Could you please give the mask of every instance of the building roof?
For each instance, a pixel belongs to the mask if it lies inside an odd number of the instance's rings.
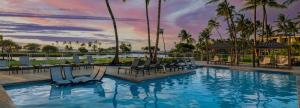
[[[279,43],[275,41],[270,41],[266,42],[261,42],[257,44],[256,48],[260,48],[273,49],[280,49],[287,48],[287,45],[285,44]]]

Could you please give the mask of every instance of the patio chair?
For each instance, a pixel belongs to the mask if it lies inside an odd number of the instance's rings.
[[[34,68],[33,67],[30,62],[29,56],[20,56],[19,59],[20,64],[19,68],[21,69],[23,75],[23,70],[26,70]]]
[[[66,80],[68,80],[72,82],[72,83],[76,83],[85,82],[80,78],[76,78],[74,77],[72,71],[73,73],[72,67],[70,66],[65,66],[67,67],[63,67],[64,72]]]
[[[287,57],[279,56],[277,59],[277,66],[287,66],[288,64],[288,58]]]
[[[95,65],[94,63],[94,60],[92,56],[93,55],[88,55],[87,58],[88,66],[92,66],[93,69]]]
[[[78,55],[74,55],[73,58],[74,62],[73,67],[77,67],[80,71],[80,67],[85,65],[83,64],[82,64]]]
[[[231,56],[228,56],[227,61],[225,61],[225,64],[231,64],[232,63]]]
[[[93,72],[88,76],[81,76],[76,78],[76,79],[82,81],[80,82],[85,82],[94,81],[96,76],[99,74],[101,73],[99,73],[101,68],[98,69],[93,69]]]
[[[190,69],[194,69],[198,67],[198,65],[196,63],[195,59],[191,58],[191,60],[190,58],[188,63],[187,61],[187,67]]]
[[[138,71],[138,67],[140,60],[141,59],[134,59],[130,67],[118,67],[118,74],[119,74],[121,69],[124,70],[125,70],[125,75],[129,69],[129,74],[133,74],[132,73],[133,70]]]
[[[68,80],[64,80],[63,78],[61,67],[55,66],[57,67],[51,67],[50,70],[50,74],[52,82],[58,85],[64,85],[69,84],[72,82]]]
[[[143,65],[137,67],[138,70],[142,70],[143,74],[143,77],[145,75],[145,71],[147,71],[150,76],[150,72],[151,66],[150,68],[151,63],[151,59],[147,59]],[[136,78],[139,73],[139,71],[135,71],[138,72],[136,74]]]
[[[162,62],[161,64],[161,59],[157,59],[156,63],[151,65],[150,64],[150,68],[151,68],[155,70],[155,72],[159,71],[159,70],[164,68]]]
[[[107,67],[103,68],[105,69],[101,69],[103,70],[102,72],[100,68],[99,67],[99,71],[97,75],[94,79],[94,81],[100,81],[100,83],[103,78],[107,70]]]
[[[220,62],[220,58],[218,56],[214,56],[213,60],[209,61],[212,62],[215,64],[218,64],[216,63]]]
[[[0,60],[0,70],[3,71],[9,70],[9,66],[7,64],[7,60]]]
[[[260,62],[261,65],[270,65],[271,63],[271,58],[269,57],[263,57],[265,58],[261,61]]]

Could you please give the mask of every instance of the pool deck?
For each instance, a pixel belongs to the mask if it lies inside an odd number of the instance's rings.
[[[17,74],[9,75],[8,72],[4,72],[0,71],[0,107],[3,108],[14,108],[16,107],[4,89],[3,86],[8,85],[24,83],[30,82],[43,81],[48,81],[50,80],[50,76],[49,72],[32,73],[32,71],[24,72],[24,74]],[[183,71],[167,72],[165,73],[161,72],[155,73],[153,72],[152,71],[150,75],[148,75],[147,71],[143,77],[140,73],[137,78],[135,75],[125,74],[123,69],[120,72],[120,74],[117,74],[117,67],[108,67],[106,72],[106,76],[107,75],[119,78],[124,80],[128,80],[132,82],[138,82],[148,80],[165,77],[182,74],[186,74],[193,73],[193,71],[188,71],[190,70]],[[285,72],[294,74],[298,76],[300,76],[300,67],[293,67],[293,69],[288,69],[268,68],[264,68],[258,67],[254,68],[250,65],[246,65],[234,66],[224,65],[206,64],[206,62],[202,61],[198,61],[197,63],[202,65],[200,66],[211,67],[216,67],[227,68],[235,70],[248,71],[255,71],[276,72]],[[94,70],[90,68],[91,69],[86,69],[76,70],[73,72],[74,76],[90,75],[89,74]],[[298,98],[300,99],[300,77],[297,77]],[[299,105],[300,107],[300,103],[299,101]]]

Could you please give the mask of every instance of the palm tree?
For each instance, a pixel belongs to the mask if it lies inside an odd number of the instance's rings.
[[[294,36],[295,37],[297,32],[298,32],[299,27],[298,29],[297,24],[297,23],[290,20],[290,21],[287,22],[288,26],[287,24],[288,32]],[[289,39],[289,41],[292,41],[290,39]],[[288,42],[290,43],[292,42],[290,42]]]
[[[253,62],[253,67],[257,66],[256,65],[255,60],[256,62],[256,57],[258,54],[256,50],[256,46],[257,34],[257,20],[256,22],[257,18],[257,13],[256,15],[257,11],[257,1],[259,0],[246,0],[246,4],[245,2],[246,8],[245,8],[241,10],[246,10],[253,9],[254,12],[252,13],[254,14],[253,17],[254,17],[253,20],[254,23],[253,28],[254,32],[253,30],[254,35],[253,38],[254,36],[253,45],[253,49],[254,47],[253,53],[253,57],[252,64]]]
[[[160,24],[161,12],[161,8],[162,0],[158,0],[158,14],[157,18],[158,16],[157,21],[157,27],[156,40],[154,54],[153,61],[156,62],[157,58],[158,47],[160,32]],[[165,1],[167,0],[163,0]]]
[[[186,43],[188,43],[192,40],[191,39],[190,40],[191,36],[187,31],[183,29],[184,30],[181,30],[180,34],[177,36],[180,37],[180,41],[182,42],[186,41]]]
[[[207,54],[207,63],[209,63],[208,57],[209,59],[208,50],[208,43],[209,45],[208,41],[210,37],[211,34],[209,29],[207,28],[206,28],[201,32],[199,34],[199,40],[202,39],[205,41],[205,45]]]
[[[275,30],[276,32],[281,33],[285,36],[286,36],[287,40],[288,38],[288,32],[289,32],[288,28],[289,30],[288,26],[288,22],[290,22],[290,18],[289,20],[284,14],[279,14],[276,21],[274,22],[277,22],[277,30]],[[289,41],[288,39],[288,43],[289,45]]]
[[[234,49],[234,56],[235,60],[234,58],[236,64],[238,64],[238,59],[237,42],[237,34],[235,25],[233,19],[233,14],[234,6],[232,6],[227,2],[229,1],[225,0],[219,4],[216,10],[217,11],[217,15],[220,16],[221,16],[225,17],[228,27],[231,39],[233,39]],[[208,2],[209,3],[217,2],[220,0],[210,0],[212,1]]]
[[[210,19],[208,22],[208,28],[211,30],[215,29],[219,36],[221,40],[223,40],[222,36],[218,29],[220,26],[219,22],[218,22],[214,19]]]
[[[148,8],[149,6],[150,0],[145,0],[145,5],[146,9],[145,7],[146,11],[146,15],[147,25],[148,39],[148,47],[151,47],[151,40],[150,27],[149,16],[149,12]],[[152,53],[151,49],[147,50],[149,51],[149,56],[152,61],[153,56],[152,58]]]
[[[300,0],[287,0],[283,3],[286,5],[292,4],[293,3],[298,1]]]
[[[115,50],[115,56],[112,62],[110,63],[114,65],[119,63],[119,44],[118,33],[116,21],[112,10],[110,5],[109,0],[105,0],[106,4],[108,10],[113,23],[113,25],[115,36],[116,45],[114,46],[116,47]],[[124,2],[127,0],[123,0]]]
[[[257,0],[255,4],[253,1],[255,0],[248,0],[246,4],[246,7],[242,10],[254,9],[254,7],[259,6],[263,7],[262,8],[263,14],[263,19],[262,23],[263,21],[262,28],[262,41],[264,41],[263,39],[265,34],[267,37],[267,41],[269,37],[269,35],[266,35],[266,28],[268,24],[267,7],[274,8],[286,8],[286,6],[282,4],[280,4],[275,0]],[[255,5],[257,6],[254,6]]]

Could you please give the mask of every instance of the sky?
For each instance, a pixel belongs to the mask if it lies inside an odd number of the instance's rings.
[[[73,41],[88,42],[98,40],[104,48],[114,46],[115,42],[113,27],[105,4],[105,0],[0,0],[0,33],[4,35],[4,39],[11,39],[20,43],[30,43],[51,44],[57,41]],[[207,21],[212,18],[216,18],[216,4],[206,4],[207,0],[168,0],[162,3],[162,7],[161,27],[165,31],[164,36],[167,49],[170,49],[174,47],[174,43],[179,41],[178,35],[181,29],[186,29],[197,40],[200,31],[207,26]],[[131,43],[134,50],[138,50],[147,45],[147,29],[145,13],[145,4],[144,0],[128,0],[125,3],[120,0],[110,0],[110,3],[117,21],[119,36],[121,42]],[[270,23],[274,23],[278,14],[283,13],[293,19],[300,10],[300,0],[285,9],[268,9],[267,11],[269,16],[268,18]],[[154,44],[156,36],[157,12],[157,0],[151,0],[149,9],[150,13],[151,36],[152,46]],[[243,0],[230,0],[231,4],[235,6],[238,12],[244,5]],[[225,32],[226,26],[223,18],[217,18],[221,23],[220,31],[225,38],[229,35]],[[241,12],[249,17],[252,17],[252,11]],[[216,33],[213,33],[211,37],[216,38],[218,37]],[[261,12],[258,12],[258,18],[261,18]],[[162,47],[162,40],[159,45]]]

